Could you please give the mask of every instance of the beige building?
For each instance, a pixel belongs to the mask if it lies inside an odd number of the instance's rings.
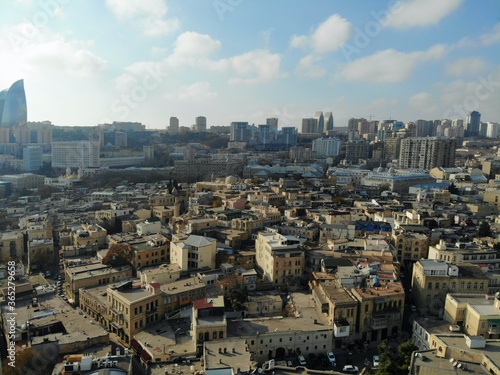
[[[192,312],[193,337],[195,337],[197,345],[203,344],[204,342],[211,341],[221,341],[227,339],[227,324],[224,305],[224,296],[218,296],[216,297],[205,298],[193,301]]]
[[[131,246],[133,251],[134,256],[132,260],[132,264],[135,269],[140,269],[140,268],[167,262],[170,256],[170,244],[167,238],[160,234],[152,234],[141,236],[136,233],[119,233],[108,236],[108,241],[110,245],[117,244],[127,244]]]
[[[473,293],[482,294],[486,292],[488,287],[488,279],[477,265],[467,264],[456,265],[450,264],[442,260],[430,259],[423,259],[418,261],[414,264],[411,284],[414,302],[421,311],[426,311],[442,315],[442,311],[447,293]]]
[[[171,263],[176,263],[180,265],[181,269],[185,271],[191,269],[195,269],[207,267],[211,269],[215,268],[216,240],[212,238],[195,235],[189,235],[189,237],[178,235],[174,235],[170,247],[170,259]]]
[[[158,265],[146,267],[142,267],[138,272],[138,276],[141,280],[141,284],[144,285],[152,282],[156,282],[162,285],[168,283],[173,282],[179,279],[181,275],[181,267],[177,264],[162,264]]]
[[[449,322],[460,327],[462,332],[470,336],[481,336],[487,339],[500,339],[500,294],[498,293],[494,296],[487,295],[450,293],[446,298],[444,319]]]
[[[80,306],[82,310],[107,327],[109,331],[117,334],[124,343],[129,344],[132,338],[147,327],[165,319],[180,308],[187,307],[194,301],[205,297],[206,291],[206,285],[195,278],[189,278],[162,285],[152,282],[143,286],[139,283],[133,284],[131,280],[110,286],[108,285],[95,288],[86,288],[81,290]]]
[[[248,318],[253,317],[276,316],[281,316],[282,314],[283,300],[279,294],[271,294],[267,293],[265,294],[253,294],[248,296],[248,302],[245,303],[245,307],[244,316]]]
[[[56,261],[54,249],[54,242],[52,238],[40,239],[36,239],[29,241],[27,245],[28,251],[28,269],[30,273],[32,273],[51,270],[54,266]]]
[[[72,304],[79,305],[79,290],[82,288],[90,288],[101,285],[107,285],[111,283],[128,280],[132,277],[132,268],[129,266],[123,266],[114,268],[99,262],[91,263],[78,262],[78,264],[73,265],[73,261],[66,261],[65,268],[65,282],[64,286],[66,295]]]
[[[401,331],[405,301],[405,295],[403,287],[400,282],[390,282],[378,283],[377,278],[373,278],[370,285],[366,288],[352,288],[351,291],[354,296],[359,302],[359,324],[358,326],[360,338],[363,342],[368,341],[375,342],[387,339],[390,335],[399,334]]]
[[[429,237],[422,233],[418,233],[406,232],[398,230],[393,230],[392,235],[392,241],[397,252],[397,256],[400,263],[409,262],[414,262],[423,258],[427,258],[429,247]]]
[[[323,315],[328,320],[330,325],[333,326],[334,344],[334,348],[340,348],[344,344],[348,344],[353,343],[356,338],[358,309],[359,301],[346,289],[337,287],[331,283],[326,283],[314,281],[311,285],[315,308],[318,315]]]
[[[255,243],[256,249],[256,261],[257,265],[262,271],[264,278],[271,282],[281,285],[285,284],[293,279],[297,280],[303,278],[305,263],[305,253],[301,246],[305,240],[290,236],[284,236],[275,232],[259,232]]]
[[[9,232],[0,232],[0,251],[1,261],[4,262],[11,259],[22,259],[24,252],[24,248],[23,233],[20,231],[13,231]]]
[[[472,242],[466,243],[462,242],[458,242],[454,244],[449,244],[444,240],[440,240],[440,242],[434,246],[429,246],[429,251],[428,258],[431,259],[443,260],[454,264],[469,263],[476,264],[487,270],[500,270],[500,253],[495,249]]]

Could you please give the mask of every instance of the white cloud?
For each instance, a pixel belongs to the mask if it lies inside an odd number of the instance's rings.
[[[486,46],[492,45],[500,42],[500,23],[497,23],[494,27],[492,31],[492,32],[481,35],[480,38],[481,43]]]
[[[314,52],[321,54],[332,52],[341,48],[344,43],[348,40],[352,32],[352,28],[350,22],[338,14],[333,14],[316,28],[311,34],[310,36],[300,35],[293,35],[290,41],[290,47],[297,48],[311,47]]]
[[[235,71],[237,77],[231,79],[229,83],[238,84],[251,84],[263,82],[268,82],[277,78],[281,75],[280,70],[281,56],[278,54],[273,54],[266,50],[254,50],[243,54],[232,57],[228,59],[231,69]]]
[[[57,71],[79,76],[91,76],[99,73],[106,67],[106,61],[90,50],[92,43],[88,41],[66,40],[63,36],[51,33],[44,29],[37,29],[28,23],[16,25],[10,28],[4,28],[1,34],[4,38],[0,38],[0,49],[6,52],[0,60],[0,67],[1,71],[22,70],[26,73],[31,72],[47,72],[48,70]],[[7,53],[10,49],[13,52]]]
[[[290,42],[290,46],[293,48],[304,48],[308,46],[309,44],[309,39],[307,36],[301,35],[292,35]]]
[[[217,93],[215,91],[211,91],[210,84],[209,82],[204,81],[202,82],[197,82],[188,86],[183,86],[180,88],[178,96],[180,100],[198,100],[217,97]]]
[[[437,1],[433,0],[410,0],[406,1],[398,1],[394,6],[389,9],[389,16],[385,19],[385,24],[390,27],[404,29],[414,27],[423,27],[436,24],[440,22],[445,17],[456,9],[461,5],[462,0],[441,0]]]
[[[163,0],[150,0],[146,1],[124,0],[107,0],[106,5],[117,18],[124,20],[133,20],[143,32],[147,36],[158,36],[170,34],[178,30],[180,26],[180,22],[177,18],[165,19],[168,8]]]
[[[479,74],[483,72],[487,69],[487,65],[482,59],[478,58],[462,58],[464,59],[459,59],[453,62],[445,68],[445,73],[449,75],[457,76],[470,75],[475,75]]]
[[[185,32],[177,37],[175,44],[174,54],[178,56],[206,56],[210,55],[221,48],[221,43],[213,38],[206,34],[201,34],[194,32]]]
[[[316,63],[320,60],[319,57],[312,55],[307,55],[300,60],[298,64],[296,69],[296,73],[301,76],[305,76],[311,78],[318,78],[324,76],[327,71]]]
[[[418,51],[409,53],[405,53],[390,49],[379,51],[374,54],[361,58],[347,64],[341,71],[341,76],[349,80],[363,80],[380,83],[389,83],[400,82],[410,77],[414,69],[419,65],[429,61],[437,60],[443,57],[446,50],[444,46],[440,45],[436,45],[425,51]]]

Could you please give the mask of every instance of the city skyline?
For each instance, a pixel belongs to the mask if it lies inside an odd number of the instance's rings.
[[[428,1],[406,1],[375,3],[272,1],[262,5],[247,1],[220,0],[198,3],[196,9],[185,2],[156,0],[140,2],[110,0],[89,4],[81,1],[51,0],[40,1],[19,0],[2,4],[0,46],[2,51],[0,87],[8,87],[15,81],[24,79],[28,107],[28,121],[51,121],[56,125],[92,126],[111,121],[134,121],[144,123],[148,129],[167,129],[171,117],[178,117],[180,126],[192,127],[196,117],[206,117],[206,126],[227,125],[236,120],[263,125],[268,117],[278,118],[279,127],[294,126],[300,130],[303,118],[312,118],[317,111],[332,112],[336,127],[346,127],[349,117],[362,117],[382,120],[390,118],[406,121],[465,118],[472,111],[480,111],[482,121],[500,121],[500,64],[497,49],[500,42],[499,3],[489,0],[478,3],[458,0]]]

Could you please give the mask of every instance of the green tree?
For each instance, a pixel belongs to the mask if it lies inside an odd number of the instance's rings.
[[[448,186],[448,190],[450,194],[455,194],[456,196],[459,192],[459,190],[454,183],[452,183]]]
[[[489,224],[487,221],[483,221],[480,225],[478,229],[478,236],[481,237],[490,237],[492,236],[492,232]]]
[[[402,343],[398,346],[397,351],[394,351],[386,340],[378,346],[380,359],[379,366],[376,373],[378,375],[404,375],[408,374],[408,367],[410,364],[413,352],[418,349],[412,341],[408,340]]]

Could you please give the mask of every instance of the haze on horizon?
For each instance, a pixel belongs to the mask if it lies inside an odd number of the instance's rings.
[[[227,125],[232,121],[246,121],[257,124],[265,123],[266,117],[278,117],[280,126],[300,126],[302,118],[313,116],[316,111],[332,111],[336,127],[345,127],[350,117],[362,117],[380,120],[391,118],[403,121],[464,118],[473,109],[482,113],[481,121],[500,121],[500,56],[497,51],[500,40],[500,2],[493,0],[475,2],[468,0],[409,0],[394,2],[371,2],[278,0],[262,3],[239,0],[216,0],[196,3],[178,0],[109,0],[89,3],[79,0],[16,0],[0,2],[1,91],[20,79],[24,79],[29,121],[49,120],[56,125],[81,125],[90,126],[113,121],[135,121],[144,123],[150,129],[166,129],[171,116],[179,117],[181,126],[191,126],[196,116],[206,116],[208,125]]]

